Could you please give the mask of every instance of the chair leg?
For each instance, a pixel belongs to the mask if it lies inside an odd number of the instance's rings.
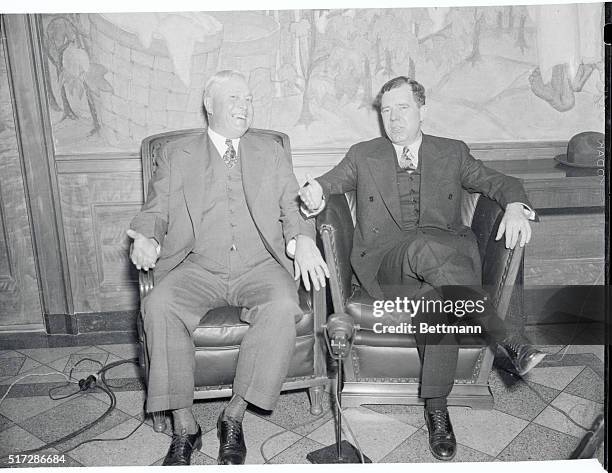
[[[317,386],[309,388],[309,395],[311,406],[310,410],[311,414],[317,416],[322,413],[322,406],[324,391],[324,386]]]
[[[155,432],[160,433],[164,432],[166,430],[167,426],[166,420],[165,411],[158,411],[152,413],[153,423],[153,428]]]

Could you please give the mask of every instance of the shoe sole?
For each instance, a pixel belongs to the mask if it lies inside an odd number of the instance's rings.
[[[441,461],[450,461],[455,458],[457,452],[455,451],[451,457],[443,457],[436,454],[431,448],[431,445],[430,447],[430,451],[434,457],[435,458]]]
[[[546,353],[540,352],[532,355],[528,360],[526,365],[524,369],[517,373],[521,376],[525,375],[535,367],[546,357]]]

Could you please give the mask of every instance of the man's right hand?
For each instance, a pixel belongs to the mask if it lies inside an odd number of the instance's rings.
[[[299,191],[299,196],[307,210],[312,211],[316,211],[322,205],[323,197],[323,190],[320,184],[313,178],[309,175],[307,175],[307,183]]]
[[[151,268],[155,268],[155,263],[158,257],[158,244],[155,239],[146,237],[138,232],[128,228],[127,235],[134,240],[130,256],[131,260],[138,270],[143,269],[147,271]]]

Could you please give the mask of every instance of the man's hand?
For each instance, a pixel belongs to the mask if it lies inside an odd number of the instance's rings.
[[[155,263],[158,257],[158,244],[155,239],[146,237],[143,235],[131,229],[127,229],[127,235],[134,240],[130,256],[131,260],[138,270],[143,269],[147,271],[151,268],[155,268]]]
[[[307,210],[311,211],[315,211],[321,206],[323,197],[323,190],[320,184],[313,178],[307,173],[307,184],[302,187],[299,191],[299,195]]]
[[[506,248],[513,249],[520,237],[520,248],[530,241],[531,235],[531,230],[529,222],[522,203],[516,202],[507,205],[496,236],[496,241],[500,239],[505,233],[505,244]]]
[[[310,291],[310,279],[316,291],[326,286],[326,277],[329,278],[329,270],[313,240],[309,237],[304,235],[298,235],[296,238],[296,247],[294,261],[294,279],[298,280],[301,275],[306,290]]]

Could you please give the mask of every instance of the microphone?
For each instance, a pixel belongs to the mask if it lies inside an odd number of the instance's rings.
[[[336,425],[336,443],[308,453],[306,457],[313,464],[346,463],[371,463],[371,459],[366,456],[356,447],[346,440],[342,440],[342,421],[343,415],[341,401],[343,373],[343,361],[350,353],[355,332],[360,329],[359,325],[355,325],[351,316],[344,313],[332,313],[323,327],[323,333],[331,358],[337,361],[336,380],[335,386],[336,390],[335,397],[338,415]],[[356,444],[357,441],[349,426],[349,430]]]
[[[334,312],[329,318],[326,325],[324,326],[329,343],[331,352],[335,358],[344,358],[349,354],[351,346],[350,342],[351,342],[355,332],[356,327],[351,316],[343,313],[339,314]]]

